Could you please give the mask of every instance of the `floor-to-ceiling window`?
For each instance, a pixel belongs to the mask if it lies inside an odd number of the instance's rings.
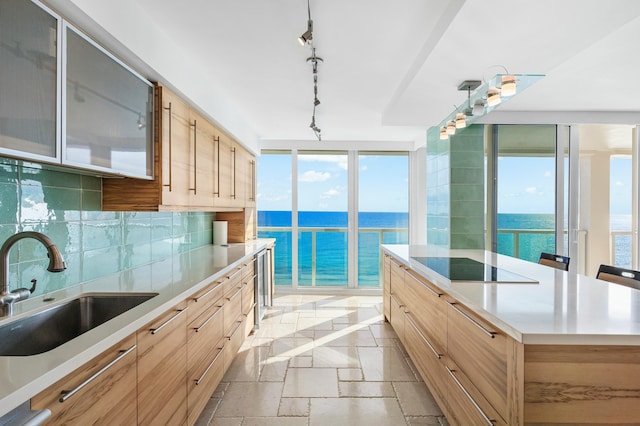
[[[408,243],[408,206],[409,156],[407,152],[266,151],[258,158],[258,236],[276,238],[276,285],[298,287],[380,287],[380,244]]]
[[[579,148],[574,162],[580,167],[576,184],[579,188],[578,203],[579,213],[573,234],[576,238],[572,255],[579,259],[577,272],[594,276],[600,264],[607,264],[635,269],[639,266],[637,260],[637,234],[638,218],[633,206],[638,203],[638,194],[637,171],[637,147],[635,141],[635,126],[625,125],[577,125],[571,127],[578,135]]]
[[[298,173],[298,286],[348,286],[348,158],[346,152],[300,152],[297,157]]]
[[[537,261],[541,252],[556,253],[555,233],[556,213],[556,126],[512,125],[496,125],[493,134],[494,151],[498,157],[494,167],[495,181],[495,200],[496,227],[493,241],[495,245],[494,250],[500,253],[532,261]]]
[[[274,281],[276,285],[291,285],[292,279],[292,250],[293,245],[292,222],[292,157],[290,152],[271,151],[262,153],[258,160],[257,187],[257,198],[259,206],[258,214],[259,238],[276,238]]]
[[[408,244],[408,153],[390,153],[360,152],[358,162],[358,286],[380,286],[380,244]]]

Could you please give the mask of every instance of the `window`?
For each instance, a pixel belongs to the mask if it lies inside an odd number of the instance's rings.
[[[258,236],[276,238],[276,264],[275,273],[276,285],[298,287],[380,287],[380,243],[408,243],[408,153],[401,153],[342,151],[338,152],[318,151],[266,151],[258,160]]]
[[[408,244],[408,155],[404,153],[372,153],[359,153],[358,167],[358,285],[362,287],[380,286],[380,244]]]

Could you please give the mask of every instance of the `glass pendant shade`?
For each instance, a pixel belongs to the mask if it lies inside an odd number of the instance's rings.
[[[487,106],[492,107],[497,105],[501,103],[501,97],[500,92],[497,88],[493,87],[491,87],[487,92]]]
[[[456,129],[455,121],[452,120],[447,123],[446,131],[448,135],[455,135]]]
[[[455,123],[455,127],[458,129],[465,128],[466,126],[466,115],[463,113],[457,113],[456,116]]]
[[[515,76],[511,75],[506,75],[501,77],[501,96],[506,96],[504,97],[512,96],[516,94],[516,80]]]
[[[440,129],[440,140],[444,140],[448,139],[447,128],[444,126],[443,125]]]

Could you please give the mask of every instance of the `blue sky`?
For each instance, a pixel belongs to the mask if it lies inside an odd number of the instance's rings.
[[[500,213],[555,213],[555,177],[554,160],[550,157],[501,157],[499,161],[499,188],[498,209]],[[339,155],[298,155],[299,211],[347,211],[347,155]],[[359,159],[359,189],[360,193],[359,210],[365,212],[396,212],[407,211],[407,178],[408,160],[406,156],[374,156],[361,155]],[[258,206],[260,210],[291,210],[291,155],[262,155],[258,161]],[[631,214],[631,157],[614,157],[611,164],[611,214]]]
[[[348,199],[348,167],[346,154],[319,155],[302,154],[298,155],[298,199],[300,211],[346,211]],[[359,158],[359,210],[365,212],[406,212],[408,207],[408,156],[362,155]],[[263,210],[291,210],[291,155],[262,155],[258,161],[258,209]]]

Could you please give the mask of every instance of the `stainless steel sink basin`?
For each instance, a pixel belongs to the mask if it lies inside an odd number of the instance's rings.
[[[54,306],[49,309],[15,321],[0,327],[0,356],[26,356],[44,353],[61,345],[96,327],[157,295],[157,293],[93,293],[83,295],[66,303]]]

